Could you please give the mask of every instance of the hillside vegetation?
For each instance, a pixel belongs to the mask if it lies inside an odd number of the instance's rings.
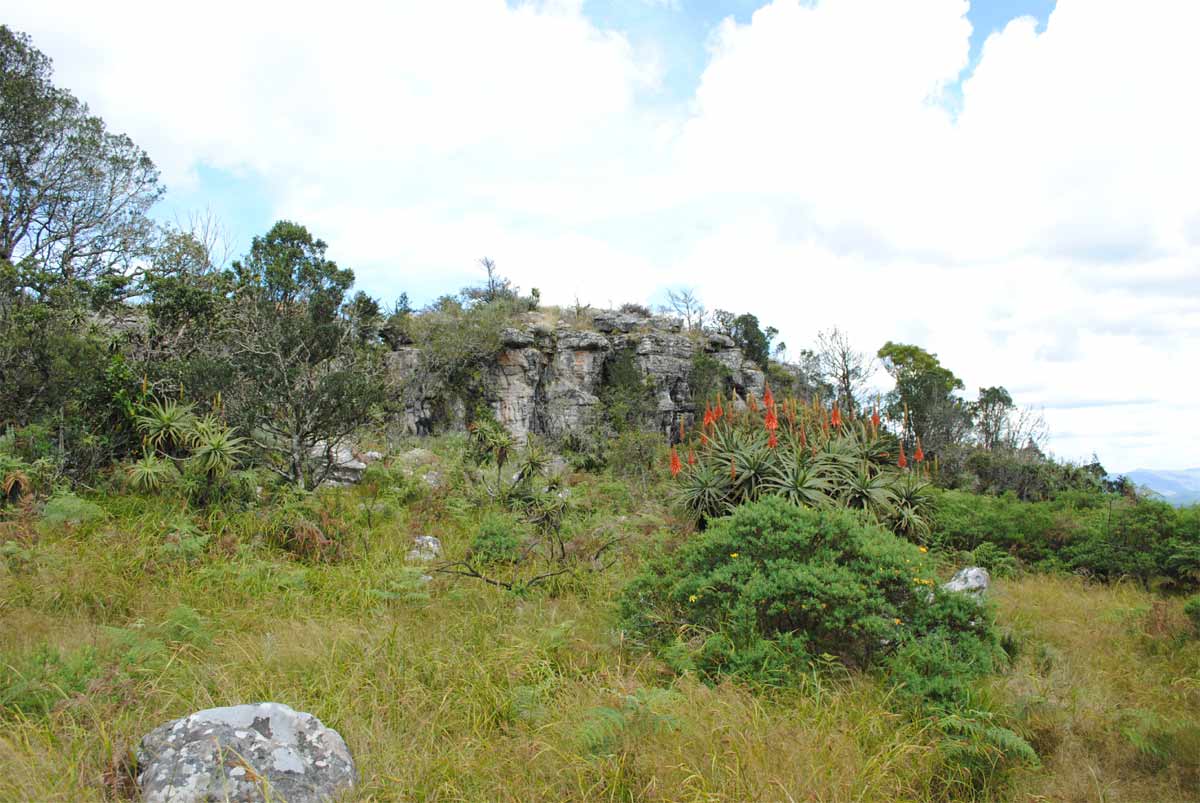
[[[647,555],[695,537],[668,505],[665,468],[643,484],[619,469],[565,478],[570,506],[561,529],[579,557],[567,572],[525,591],[436,572],[427,583],[407,556],[415,534],[438,536],[449,560],[468,559],[484,528],[531,538],[529,522],[489,503],[461,438],[437,442],[434,461],[409,472],[400,458],[384,484],[329,489],[299,501],[284,494],[239,510],[195,510],[178,498],[104,494],[54,499],[41,514],[16,515],[7,523],[0,640],[5,669],[0,701],[6,724],[0,742],[0,799],[87,800],[127,788],[121,764],[140,735],[177,714],[234,701],[276,699],[314,713],[344,734],[360,765],[362,800],[929,800],[933,799],[1186,800],[1196,797],[1200,643],[1179,599],[1164,598],[1128,581],[1105,585],[1060,573],[1019,573],[996,580],[994,617],[1013,655],[1002,671],[973,682],[971,695],[1037,751],[1038,762],[1009,762],[983,741],[976,747],[996,765],[968,787],[940,715],[913,708],[883,673],[850,669],[829,657],[787,678],[739,681],[683,670],[645,650],[621,627],[617,602]],[[338,540],[335,560],[275,545],[286,521],[312,521]],[[536,576],[537,569],[490,564],[499,580]],[[612,560],[594,566],[590,554],[615,537],[623,539]],[[958,562],[934,549],[930,570],[944,579]],[[445,482],[433,488],[422,478],[433,466]]]
[[[360,290],[305,225],[281,220],[226,265],[206,220],[164,228],[148,216],[163,190],[151,159],[52,81],[51,64],[26,37],[0,25],[4,146],[0,240],[0,800],[137,799],[136,745],[152,728],[200,709],[270,700],[313,714],[344,736],[361,773],[353,801],[1184,801],[1200,797],[1200,507],[1170,507],[1092,463],[1061,463],[1044,453],[1045,425],[997,385],[965,398],[963,382],[924,347],[889,341],[870,356],[835,328],[793,353],[751,312],[707,311],[686,288],[671,292],[665,318],[635,303],[610,311],[545,307],[536,289],[524,294],[484,259],[484,281],[415,309],[404,295],[390,308]],[[571,337],[563,374],[587,374],[595,385],[560,387],[572,405],[557,438],[514,429],[493,369],[524,370],[533,333]],[[948,582],[964,566],[991,573],[988,590]],[[868,389],[876,362],[891,380],[886,394]],[[591,332],[602,317],[618,335]]]

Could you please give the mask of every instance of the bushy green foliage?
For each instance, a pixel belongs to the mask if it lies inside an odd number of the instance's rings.
[[[634,348],[626,348],[615,353],[604,363],[601,400],[608,423],[617,433],[645,428],[652,420],[657,409],[653,381],[638,368]]]
[[[1038,762],[1034,749],[979,697],[978,680],[1004,667],[1006,659],[988,607],[965,595],[943,591],[935,581],[924,550],[846,511],[804,509],[772,496],[743,505],[676,549],[645,566],[623,593],[620,610],[625,627],[677,671],[694,672],[711,681],[726,675],[773,686],[793,684],[806,672],[831,659],[856,668],[878,668],[896,690],[895,702],[919,716],[931,714],[943,735],[941,746],[950,771],[947,783],[960,790],[951,797],[998,785],[1006,768]]]
[[[95,649],[85,647],[77,651],[65,653],[43,644],[14,665],[0,666],[0,714],[12,715],[45,716],[63,699],[83,691],[100,670]]]
[[[101,518],[105,515],[103,508],[93,502],[81,498],[73,494],[65,493],[54,496],[47,501],[42,512],[42,521],[48,525],[55,526],[83,524]]]
[[[430,418],[418,422],[423,431],[440,432],[459,422],[455,420],[455,409],[473,410],[486,402],[484,381],[486,369],[504,346],[504,330],[512,325],[514,317],[524,310],[504,295],[493,300],[468,303],[452,296],[444,296],[416,315],[401,315],[404,338],[411,341],[419,352],[419,363],[404,381],[404,392],[418,398],[435,400]]]
[[[1047,502],[1021,502],[1014,493],[996,497],[957,491],[939,492],[931,537],[933,543],[942,548],[972,552],[987,544],[995,561],[1000,551],[1025,564],[1050,569],[1063,568],[1107,580],[1129,577],[1145,582],[1161,578],[1181,588],[1195,587],[1200,580],[1200,519],[1192,509],[1178,509],[1154,500],[1125,498],[1096,491],[1064,493]]]
[[[470,545],[471,561],[485,565],[504,563],[510,563],[518,559],[522,539],[518,523],[509,515],[492,512],[485,515],[480,522],[475,536]]]
[[[971,640],[984,646],[996,644],[988,623],[973,602],[937,590],[929,563],[920,549],[848,512],[802,509],[772,496],[741,507],[671,553],[647,566],[625,592],[621,612],[630,631],[660,650],[677,668],[691,668],[710,678],[727,673],[775,683],[825,653],[853,666],[870,667],[914,640],[933,635],[955,642]]]
[[[703,349],[698,348],[694,353],[688,376],[688,384],[694,409],[699,411],[707,401],[716,396],[722,396],[727,393],[731,372],[729,368],[710,355]]]
[[[1079,464],[1050,459],[1034,446],[1019,448],[1004,446],[987,449],[967,443],[946,447],[939,455],[939,468],[936,478],[941,487],[997,495],[1011,493],[1023,501],[1051,501],[1062,495],[1075,493],[1096,494],[1109,490],[1104,469],[1098,462]]]

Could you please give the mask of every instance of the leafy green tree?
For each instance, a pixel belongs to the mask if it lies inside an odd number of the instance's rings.
[[[738,315],[722,310],[716,310],[713,314],[713,321],[717,330],[733,339],[736,345],[746,356],[764,369],[768,368],[771,349],[771,342],[779,331],[773,327],[761,328],[757,317],[749,313]]]
[[[980,442],[984,449],[991,450],[999,445],[1007,427],[1008,417],[1015,407],[1012,397],[1005,388],[997,386],[980,389],[978,399],[973,406],[974,410],[975,425],[979,436]]]
[[[964,388],[962,381],[940,363],[936,355],[928,352],[918,346],[888,341],[876,354],[896,383],[887,400],[887,413],[894,420],[908,422],[902,435],[907,449],[912,450],[918,437],[927,453],[938,454],[949,446],[959,443],[968,433],[971,421],[969,407],[956,393]]]
[[[93,281],[92,290],[118,296],[128,283],[124,269],[145,253],[155,231],[146,213],[163,192],[157,169],[147,155],[126,136],[109,132],[103,121],[67,91],[53,86],[51,60],[34,48],[29,38],[0,24],[0,258],[18,267],[21,289],[45,296],[62,282]]]
[[[280,221],[265,235],[254,238],[248,257],[233,264],[234,288],[231,356],[237,379],[228,404],[231,417],[248,434],[272,470],[299,487],[309,489],[321,483],[332,472],[339,443],[372,418],[373,411],[386,401],[386,379],[379,347],[363,343],[341,311],[354,274],[326,257],[326,245],[298,223]]]

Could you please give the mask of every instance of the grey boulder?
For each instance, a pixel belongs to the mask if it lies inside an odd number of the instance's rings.
[[[281,704],[268,702],[203,710],[159,726],[143,738],[137,751],[138,783],[146,803],[184,803],[216,801],[239,803],[270,800],[291,803],[322,803],[336,800],[356,784],[357,771],[345,742],[337,732],[324,726],[316,717]]]
[[[986,569],[979,567],[967,567],[958,572],[946,583],[942,587],[945,591],[965,593],[977,598],[981,598],[990,586],[990,576]]]
[[[441,544],[439,539],[433,536],[423,535],[419,535],[414,538],[414,547],[408,552],[407,557],[408,561],[423,562],[429,562],[438,559],[441,554]]]

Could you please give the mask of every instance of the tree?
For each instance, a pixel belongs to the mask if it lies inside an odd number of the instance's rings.
[[[865,354],[854,349],[845,333],[836,327],[819,333],[816,352],[821,380],[833,388],[836,400],[843,409],[851,412],[859,410],[863,389],[874,370],[874,362]]]
[[[232,354],[237,380],[229,404],[231,419],[240,425],[267,459],[270,468],[302,489],[317,487],[334,470],[339,445],[351,433],[370,420],[374,409],[386,400],[385,376],[378,345],[362,343],[355,329],[342,314],[344,297],[353,281],[353,273],[325,257],[326,243],[313,237],[303,225],[281,220],[264,236],[254,238],[247,258],[232,265],[235,279]]]
[[[731,336],[737,345],[747,357],[755,362],[765,370],[769,365],[770,347],[771,341],[779,332],[773,327],[768,327],[765,331],[760,328],[757,317],[746,312],[733,320]]]
[[[515,300],[518,296],[518,289],[512,286],[511,281],[499,273],[494,261],[487,257],[483,257],[478,262],[487,275],[484,285],[464,288],[461,292],[462,297],[468,305],[476,303],[488,304],[501,300]]]
[[[10,260],[19,270],[21,289],[44,297],[58,284],[89,280],[117,295],[127,283],[122,276],[132,260],[144,255],[155,231],[146,213],[163,193],[157,169],[147,155],[126,136],[109,132],[101,119],[90,114],[87,106],[66,91],[53,86],[51,60],[32,46],[29,37],[0,24],[0,260]]]
[[[668,309],[681,317],[687,330],[696,331],[702,329],[707,315],[707,311],[692,288],[683,287],[677,291],[668,289]]]
[[[1045,439],[1045,423],[1041,414],[1031,408],[1018,408],[1007,390],[1000,386],[980,388],[978,400],[971,405],[977,435],[981,446],[988,451],[1000,448],[1016,449],[1031,445],[1038,448]]]
[[[1005,388],[998,386],[980,389],[978,399],[974,405],[975,424],[982,447],[990,451],[998,446],[1005,431],[1009,415],[1015,406],[1011,396]]]
[[[970,411],[964,401],[953,394],[964,387],[962,381],[940,364],[936,354],[929,353],[918,346],[888,341],[876,354],[895,381],[895,389],[888,395],[887,411],[891,419],[907,423],[902,439],[910,450],[919,437],[926,452],[936,454],[948,446],[957,443],[967,434],[970,424]]]

